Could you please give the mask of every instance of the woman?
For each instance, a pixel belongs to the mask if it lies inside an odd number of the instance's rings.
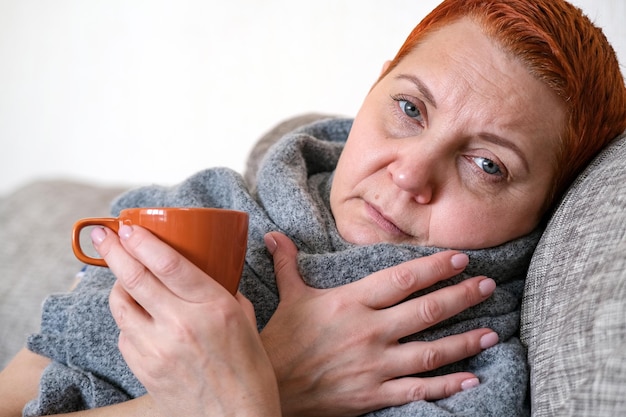
[[[355,415],[407,402],[402,408],[381,410],[381,415],[445,415],[450,411],[514,415],[521,412],[525,382],[523,353],[514,336],[521,281],[543,216],[585,163],[626,126],[624,83],[612,50],[599,31],[573,7],[561,1],[520,2],[445,1],[419,24],[369,93],[354,121],[335,120],[309,126],[276,146],[259,173],[259,196],[248,196],[234,174],[218,170],[207,171],[170,190],[149,187],[119,199],[117,208],[132,204],[167,205],[177,204],[222,205],[225,189],[229,200],[252,212],[251,229],[259,235],[280,225],[301,250],[297,266],[294,247],[282,234],[266,234],[265,243],[272,254],[282,300],[276,310],[275,290],[265,273],[270,259],[253,238],[241,291],[253,302],[262,334],[257,337],[249,304],[239,295],[239,304],[204,275],[178,273],[189,264],[140,228],[124,229],[118,238],[106,229],[93,232],[94,243],[117,277],[110,298],[111,311],[120,329],[120,351],[150,394],[107,410],[113,413],[145,412],[144,407],[158,406],[153,415],[278,415],[279,406],[285,415]],[[79,381],[88,381],[108,396],[119,395],[119,386],[135,387],[131,374],[120,372],[118,380],[84,376],[86,361],[75,347],[87,338],[63,334],[68,306],[90,306],[91,301],[57,302],[49,304],[43,333],[31,339],[30,348],[55,359],[45,370],[40,398],[29,405],[27,413],[39,413],[58,391],[49,388],[80,371]],[[494,290],[494,281],[481,276],[402,303],[411,294],[446,278],[466,269],[494,272],[499,285],[493,298],[437,326],[432,325],[486,299]],[[107,292],[111,283],[102,272],[95,271],[77,288],[77,296]],[[474,358],[437,371],[432,379],[412,377],[488,349]],[[124,365],[94,348],[98,365],[114,368]],[[90,322],[76,320],[92,340],[98,336]],[[469,250],[473,265],[461,253],[442,251],[434,247]],[[411,401],[443,398],[469,387],[475,387],[436,403]],[[218,196],[203,187],[208,184],[223,184]],[[39,367],[18,366],[11,369],[40,369],[49,362],[37,357]],[[300,273],[309,285],[326,289],[308,288],[294,277]],[[474,373],[441,374],[471,368]],[[276,178],[278,166],[287,181]],[[57,327],[54,316],[64,317]]]

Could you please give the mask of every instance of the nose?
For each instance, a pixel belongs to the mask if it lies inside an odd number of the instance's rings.
[[[386,167],[394,184],[399,188],[406,192],[411,194],[415,201],[421,204],[428,204],[432,201],[436,188],[436,156],[423,147],[416,149],[413,147],[399,148],[396,158]]]

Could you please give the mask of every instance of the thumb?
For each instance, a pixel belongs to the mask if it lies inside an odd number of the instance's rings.
[[[289,298],[296,297],[306,286],[299,272],[296,260],[298,250],[294,244],[288,237],[281,233],[277,232],[269,232],[264,237],[264,241],[268,250],[273,255],[274,269],[281,302]]]

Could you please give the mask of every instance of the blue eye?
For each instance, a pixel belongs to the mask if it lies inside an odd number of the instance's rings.
[[[502,174],[500,167],[493,161],[489,159],[481,157],[473,157],[472,160],[484,171],[489,174],[493,175],[498,174]]]
[[[398,104],[403,112],[408,116],[412,118],[417,119],[422,122],[422,114],[421,112],[416,105],[406,100],[398,100]]]

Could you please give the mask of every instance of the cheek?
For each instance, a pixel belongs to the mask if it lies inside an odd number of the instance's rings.
[[[352,187],[352,182],[354,179],[354,175],[351,175],[350,163],[348,154],[343,153],[335,170],[332,181],[330,199],[331,197],[331,208],[334,202],[342,201],[347,197],[346,194]]]
[[[354,192],[356,188],[365,183],[371,183],[370,178],[381,169],[381,164],[378,152],[365,141],[358,143],[353,142],[347,144],[338,162],[333,178],[333,188],[336,188],[343,193],[349,193]]]
[[[456,213],[448,227],[449,233],[464,234],[460,239],[464,241],[467,248],[486,248],[500,245],[528,234],[536,227],[538,222],[533,214],[524,209],[525,205],[508,205],[486,204],[482,201],[471,205],[465,205],[463,210]]]
[[[358,183],[357,173],[352,168],[353,164],[348,153],[343,153],[334,172],[330,193],[330,205],[331,211],[336,221],[340,221],[345,217],[345,213],[347,209],[346,204],[354,197],[356,184]]]
[[[431,243],[435,246],[457,249],[481,249],[500,245],[528,233],[533,228],[527,229],[521,216],[516,212],[514,213],[493,202],[489,203],[484,201],[467,198],[462,201],[456,200],[443,204],[433,211],[429,226]]]

